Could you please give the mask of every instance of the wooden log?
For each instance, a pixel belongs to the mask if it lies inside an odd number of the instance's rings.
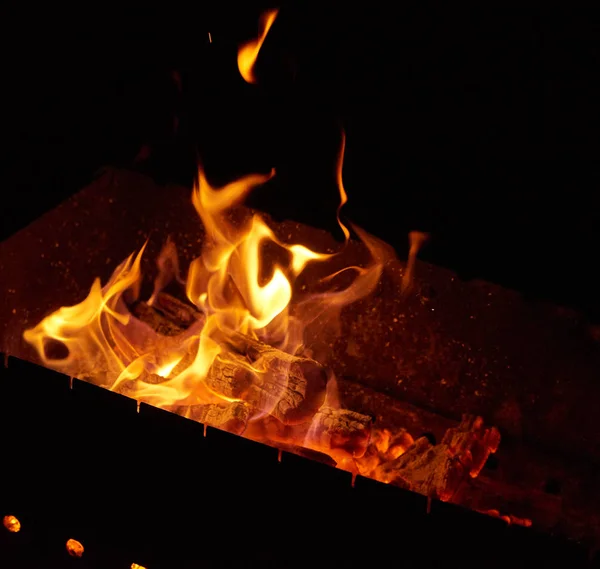
[[[229,352],[222,352],[216,356],[209,370],[205,379],[205,383],[210,389],[223,396],[234,399],[244,399],[254,380],[255,373],[252,369],[247,359],[235,353]]]
[[[204,320],[204,315],[194,307],[181,301],[170,295],[160,292],[155,298],[152,304],[142,301],[135,303],[131,309],[132,313],[140,320],[147,324],[159,334],[166,336],[175,336],[180,334],[193,325]]]
[[[170,410],[176,413],[209,426],[219,428],[235,434],[242,435],[246,429],[252,412],[251,408],[247,403],[240,401],[235,401],[231,403],[219,404],[204,404],[181,407],[175,407]]]
[[[181,328],[186,329],[191,326],[196,322],[204,319],[204,314],[195,307],[187,303],[181,301],[169,294],[160,291],[155,298],[151,306],[160,312],[173,323]]]
[[[307,422],[315,415],[326,399],[327,374],[324,368],[317,362],[308,358],[293,356],[257,340],[238,333],[234,333],[220,338],[220,345],[231,348],[217,356],[205,380],[207,385],[216,392],[230,398],[242,399],[260,411],[268,413],[286,425],[294,425]]]
[[[179,336],[184,330],[184,328],[180,326],[145,302],[142,301],[137,303],[131,307],[131,312],[135,317],[149,326],[156,332],[163,336]]]
[[[369,444],[372,420],[370,416],[346,409],[334,409],[330,407],[321,407],[312,420],[310,427],[304,438],[304,445],[315,450],[321,450],[326,449],[336,455],[348,455],[354,457],[362,457],[365,453]]]
[[[272,416],[265,417],[258,421],[252,422],[246,434],[251,438],[260,441],[275,443],[279,446],[286,445],[293,445],[329,455],[338,464],[347,459],[362,456],[368,447],[371,429],[372,418],[367,415],[344,409],[339,410],[328,407],[322,407],[315,414],[311,421],[296,425],[286,425],[276,418]]]

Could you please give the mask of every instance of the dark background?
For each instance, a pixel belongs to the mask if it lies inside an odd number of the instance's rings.
[[[2,237],[9,235],[86,184],[98,168],[107,164],[131,167],[143,144],[153,148],[148,159],[137,164],[161,182],[191,183],[197,146],[210,176],[219,181],[247,171],[277,167],[279,178],[255,194],[251,203],[276,215],[335,229],[336,194],[334,167],[341,125],[348,135],[344,180],[351,200],[343,213],[405,254],[408,230],[421,229],[433,234],[421,258],[455,269],[463,278],[482,277],[537,297],[580,308],[594,320],[600,320],[599,281],[596,272],[599,227],[598,44],[591,14],[577,13],[575,6],[518,6],[470,2],[461,4],[406,1],[392,5],[304,2],[284,4],[256,64],[259,85],[247,85],[237,73],[237,45],[255,35],[262,5],[250,1],[241,8],[224,3],[123,7],[3,4],[1,23],[3,70],[2,139]],[[179,96],[171,75],[178,70],[184,91]],[[177,136],[172,135],[173,113],[179,116]]]

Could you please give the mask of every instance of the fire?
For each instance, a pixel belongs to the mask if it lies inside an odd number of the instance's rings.
[[[270,29],[276,18],[278,13],[277,8],[264,13],[260,21],[260,30],[258,39],[252,40],[241,46],[238,52],[238,66],[240,73],[246,82],[255,84],[256,80],[254,73],[254,66],[260,50]]]
[[[337,165],[337,179],[340,201],[336,215],[347,244],[352,232],[363,242],[371,256],[366,265],[331,269],[340,258],[336,253],[315,251],[302,243],[289,243],[279,237],[263,216],[240,207],[251,190],[273,178],[275,172],[245,176],[220,188],[211,185],[201,167],[190,199],[205,229],[204,245],[183,276],[174,240],[168,239],[156,262],[159,272],[148,300],[139,299],[143,279],[141,263],[145,247],[124,259],[104,286],[96,278],[87,297],[78,305],[61,308],[24,333],[25,340],[35,347],[43,365],[134,398],[141,402],[160,407],[199,422],[287,450],[326,454],[339,468],[448,500],[464,478],[477,476],[490,453],[496,452],[501,438],[497,430],[485,428],[481,418],[466,416],[458,427],[449,429],[439,445],[431,445],[426,437],[415,439],[401,427],[390,430],[372,425],[372,417],[342,406],[335,376],[324,368],[329,349],[318,352],[326,328],[337,325],[343,308],[372,294],[393,251],[385,244],[354,225],[341,223],[340,212],[348,197],[341,181],[345,142],[343,137]],[[425,236],[413,235],[411,253],[405,272],[412,274],[417,245]],[[327,275],[315,282],[307,268],[317,266]],[[312,281],[319,292],[303,290],[302,277]],[[410,281],[404,279],[401,289],[408,292]]]
[[[340,200],[336,215],[347,245],[353,233],[364,244],[371,258],[366,264],[332,268],[340,258],[336,253],[313,250],[303,243],[289,243],[277,235],[264,216],[241,208],[250,191],[274,177],[276,172],[248,175],[220,187],[212,186],[201,166],[190,199],[206,231],[202,249],[183,274],[175,242],[168,238],[156,262],[159,272],[148,300],[140,299],[143,278],[141,264],[145,246],[122,261],[104,286],[96,278],[86,298],[77,305],[59,309],[23,334],[45,366],[134,398],[142,402],[175,412],[206,425],[219,428],[288,450],[326,453],[339,468],[448,499],[464,475],[476,476],[490,453],[496,451],[500,438],[496,430],[485,429],[481,420],[466,417],[457,429],[449,429],[441,444],[432,447],[426,438],[415,439],[403,429],[389,430],[372,427],[372,417],[341,406],[336,377],[324,367],[329,348],[319,348],[330,329],[336,332],[342,309],[374,292],[386,264],[394,255],[392,248],[356,226],[342,223],[340,212],[349,199],[342,178],[346,138],[343,133],[335,174]],[[237,63],[245,81],[255,82],[253,68],[262,45],[278,13],[275,9],[263,15],[259,38],[240,48]],[[417,252],[427,235],[412,233],[409,260],[402,275],[401,292],[409,293]],[[71,539],[68,544],[70,554],[80,556],[84,546]],[[301,279],[310,280],[316,289],[307,293]],[[316,264],[325,277],[309,276]]]
[[[232,221],[232,216],[252,189],[272,178],[276,173],[248,175],[219,188],[212,187],[201,167],[191,200],[205,228],[206,238],[200,255],[190,264],[186,279],[182,277],[174,242],[168,239],[157,261],[159,270],[151,297],[144,303],[139,299],[142,280],[141,264],[144,248],[131,255],[118,266],[104,287],[96,278],[86,299],[74,306],[61,308],[24,333],[25,340],[35,347],[44,365],[97,384],[141,401],[226,426],[242,420],[250,435],[265,439],[258,424],[271,414],[287,425],[306,423],[291,436],[304,446],[321,448],[316,439],[330,441],[330,435],[316,434],[311,417],[330,425],[332,418],[328,410],[318,419],[315,414],[322,405],[329,409],[339,408],[331,381],[326,393],[327,376],[322,367],[308,358],[295,356],[303,346],[305,328],[318,318],[326,322],[336,320],[342,308],[374,291],[390,249],[359,228],[353,228],[372,254],[372,261],[367,267],[347,267],[321,280],[325,291],[310,295],[302,294],[295,283],[310,264],[330,262],[336,255],[312,250],[301,243],[286,243],[279,239],[260,214],[251,215],[241,223]],[[189,311],[186,328],[175,335],[165,334],[135,313],[134,306],[149,311],[165,311],[163,288],[179,283],[188,305],[171,309]],[[341,147],[337,172],[341,206],[348,200],[341,179],[345,137]],[[235,370],[234,384],[224,386],[215,369],[228,371]],[[349,285],[339,291],[341,279],[353,276]],[[271,258],[265,253],[268,244],[277,251]],[[347,240],[351,231],[339,221]]]

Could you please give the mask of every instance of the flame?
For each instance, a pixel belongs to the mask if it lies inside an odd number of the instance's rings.
[[[300,243],[287,244],[279,240],[260,214],[254,214],[242,224],[232,222],[229,215],[255,187],[268,181],[276,173],[248,175],[219,188],[212,187],[201,167],[192,194],[192,202],[205,228],[206,238],[201,254],[190,265],[187,278],[182,278],[174,242],[169,237],[157,261],[159,271],[148,305],[154,306],[163,288],[172,282],[184,283],[186,297],[203,317],[174,338],[160,334],[131,314],[130,307],[137,303],[142,279],[140,265],[145,246],[120,264],[104,287],[96,278],[86,299],[74,306],[61,308],[24,333],[25,340],[34,346],[45,365],[123,393],[142,401],[162,407],[220,403],[235,400],[214,392],[204,381],[216,357],[229,349],[224,341],[236,333],[274,345],[285,353],[294,354],[303,344],[304,330],[308,324],[327,313],[334,320],[343,307],[369,294],[378,282],[389,248],[359,228],[352,227],[371,252],[374,261],[367,267],[347,267],[322,280],[334,290],[311,295],[295,302],[295,282],[309,264],[328,261],[334,254],[314,251]],[[347,201],[341,175],[345,141],[343,136],[337,167],[340,207]],[[355,271],[354,279],[344,290],[336,290],[336,278],[344,271]],[[267,259],[263,252],[266,244],[275,245],[280,255],[275,259]],[[248,365],[249,374],[264,374],[264,362],[258,361]],[[340,222],[346,241],[350,238],[350,230]]]
[[[240,48],[238,52],[238,66],[240,73],[246,82],[251,83],[256,83],[256,78],[254,74],[254,66],[261,48],[270,29],[276,18],[278,13],[277,8],[264,13],[260,20],[260,28],[259,37],[244,44]]]
[[[101,288],[100,279],[96,278],[87,297],[81,304],[70,307],[63,307],[49,317],[43,320],[35,327],[24,332],[24,339],[34,346],[46,365],[52,366],[51,346],[58,343],[66,348],[67,356],[60,359],[60,367],[77,371],[85,360],[101,358],[106,365],[105,373],[122,372],[126,366],[124,362],[125,358],[139,354],[123,332],[130,322],[130,313],[124,308],[126,292],[131,300],[136,300],[141,282],[140,264],[145,245],[136,255],[132,254],[116,268],[106,286]]]

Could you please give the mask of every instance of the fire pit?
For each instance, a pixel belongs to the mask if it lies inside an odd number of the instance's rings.
[[[26,471],[6,484],[10,491],[1,503],[8,563],[64,563],[66,558],[95,567],[251,565],[381,565],[391,549],[403,557],[420,560],[501,558],[534,561],[567,557],[573,567],[600,537],[594,461],[600,456],[600,440],[592,428],[594,402],[600,400],[596,376],[600,361],[596,331],[571,312],[526,303],[517,295],[485,283],[461,283],[454,275],[415,260],[424,235],[412,233],[409,259],[400,263],[391,246],[342,219],[347,198],[342,181],[344,137],[336,171],[340,200],[337,217],[343,243],[325,232],[292,222],[279,223],[242,205],[250,190],[269,181],[276,172],[241,177],[221,187],[211,185],[202,167],[189,204],[189,190],[178,187],[160,188],[143,175],[106,169],[92,185],[1,245],[0,268],[9,277],[0,308],[0,348],[5,355],[6,472]],[[277,12],[265,14],[259,38],[240,48],[238,66],[245,81],[255,83],[254,62]],[[34,437],[19,429],[24,413],[38,428]],[[547,537],[550,532],[576,541],[571,543]],[[327,552],[316,552],[324,540]]]
[[[236,208],[253,187],[268,180],[272,175],[246,177],[219,189],[211,188],[202,170],[191,198],[205,231],[202,254],[191,260],[184,279],[176,244],[169,238],[159,254],[152,292],[143,301],[141,264],[144,247],[121,263],[104,286],[96,279],[87,298],[77,306],[63,307],[23,333],[24,340],[34,348],[40,361],[47,367],[84,380],[203,423],[283,449],[312,454],[347,471],[419,491],[429,497],[450,500],[466,477],[476,478],[490,454],[496,452],[501,438],[496,428],[486,428],[480,418],[465,416],[460,424],[448,429],[439,445],[422,435],[417,441],[403,424],[393,424],[381,416],[377,425],[371,425],[377,414],[367,414],[364,403],[350,409],[342,403],[339,392],[353,389],[327,365],[340,340],[341,312],[373,294],[385,269],[398,283],[400,296],[408,295],[412,284],[416,245],[405,269],[395,266],[391,248],[354,226],[354,231],[361,241],[350,244],[350,229],[340,221],[346,243],[341,247],[330,241],[318,249],[307,246],[318,237],[301,238],[297,231],[276,234],[261,215]],[[337,172],[342,206],[347,199],[342,180],[343,144]]]
[[[9,450],[10,464],[32,464],[32,470],[18,485],[3,515],[43,511],[41,525],[52,526],[53,512],[62,512],[61,556],[67,539],[78,539],[90,551],[80,532],[110,532],[125,518],[119,539],[91,537],[92,549],[132,548],[132,562],[144,555],[168,560],[168,553],[126,538],[128,528],[139,536],[163,532],[165,549],[183,541],[181,558],[189,558],[194,524],[188,521],[168,522],[158,530],[158,514],[171,521],[203,511],[203,531],[213,537],[215,529],[234,523],[236,539],[251,538],[234,521],[251,514],[234,512],[252,494],[252,507],[271,514],[284,503],[300,509],[299,518],[285,524],[289,531],[302,533],[308,505],[336,512],[335,520],[366,516],[360,534],[392,540],[399,530],[374,524],[396,494],[407,516],[404,525],[420,531],[443,533],[444,503],[426,497],[437,497],[496,515],[499,519],[450,509],[448,515],[469,519],[463,539],[472,545],[472,525],[478,528],[478,545],[506,537],[508,529],[533,546],[541,530],[557,530],[585,541],[593,533],[593,513],[575,502],[565,509],[565,499],[577,496],[573,489],[565,493],[568,472],[583,490],[592,477],[583,464],[560,462],[560,455],[521,441],[511,431],[510,415],[502,426],[509,434],[498,447],[497,460],[474,479],[457,452],[448,454],[443,464],[431,467],[439,453],[467,435],[472,451],[493,431],[482,427],[479,420],[467,417],[462,421],[449,407],[436,409],[435,398],[425,407],[417,396],[426,386],[423,378],[403,398],[396,395],[411,378],[394,371],[394,382],[384,371],[402,352],[399,347],[383,349],[388,341],[386,316],[405,339],[422,325],[430,314],[443,311],[426,280],[446,279],[446,287],[460,287],[472,293],[482,290],[515,300],[515,296],[481,283],[467,287],[445,272],[416,262],[412,293],[402,294],[401,265],[393,258],[386,262],[380,281],[368,298],[346,310],[341,319],[342,340],[333,341],[328,365],[335,373],[337,391],[325,390],[324,398],[310,419],[310,426],[328,424],[327,409],[337,396],[337,409],[360,415],[358,433],[370,432],[370,436],[338,437],[353,421],[314,437],[302,423],[287,425],[270,410],[256,421],[263,430],[254,430],[249,420],[243,434],[273,446],[266,446],[223,432],[223,428],[239,432],[245,418],[232,412],[239,397],[228,403],[229,415],[211,414],[201,407],[199,417],[209,428],[143,404],[136,414],[136,401],[11,359],[6,372],[11,392],[2,398],[11,424],[20,425],[21,411],[42,429],[33,440],[18,429]],[[111,260],[148,241],[139,268],[150,277],[145,298],[152,297],[156,275],[165,274],[165,232],[173,234],[173,242],[200,245],[202,231],[184,188],[158,188],[146,177],[129,172],[109,170],[87,188],[2,245],[3,271],[10,279],[2,310],[2,351],[19,358],[37,361],[38,356],[19,331],[33,327],[51,310],[85,296],[82,284],[98,275],[106,283],[111,273]],[[342,248],[326,233],[292,223],[270,224],[278,238],[307,244],[320,252]],[[157,303],[131,304],[133,312],[173,329],[181,302],[156,295]],[[351,240],[337,259],[364,259],[370,251]],[[205,512],[202,488],[235,510]],[[39,470],[54,470],[62,491],[52,492],[53,483],[39,484]],[[369,482],[369,459],[384,467],[374,476],[389,484]],[[180,269],[195,255],[196,247],[180,247]],[[169,404],[168,409],[194,419],[197,409]],[[359,374],[370,350],[378,354],[369,373]],[[302,355],[289,356],[292,365],[302,356],[321,377],[324,368]],[[543,485],[552,477],[563,484],[562,495]],[[404,353],[416,350],[420,337],[403,344]],[[386,303],[407,305],[406,312],[381,307]],[[177,498],[182,483],[195,497]],[[139,222],[132,222],[131,210],[138,203]],[[431,362],[425,359],[414,369],[428,370]],[[409,487],[422,494],[405,494],[398,486]],[[169,195],[170,209],[160,207],[165,195]],[[275,419],[285,428],[267,430]],[[485,540],[480,539],[479,528],[488,527]],[[27,401],[23,412],[13,401]],[[278,547],[292,547],[282,536]],[[256,340],[244,339],[250,352]],[[431,456],[431,463],[410,456]],[[211,481],[193,482],[199,477],[211,476]],[[62,356],[57,344],[48,348]],[[161,259],[162,273],[152,259]],[[178,319],[187,319],[192,305]],[[348,468],[348,461],[366,470]],[[446,474],[460,473],[458,482]],[[445,495],[447,483],[457,484]],[[87,496],[84,504],[73,493]],[[393,479],[384,480],[391,466]]]

